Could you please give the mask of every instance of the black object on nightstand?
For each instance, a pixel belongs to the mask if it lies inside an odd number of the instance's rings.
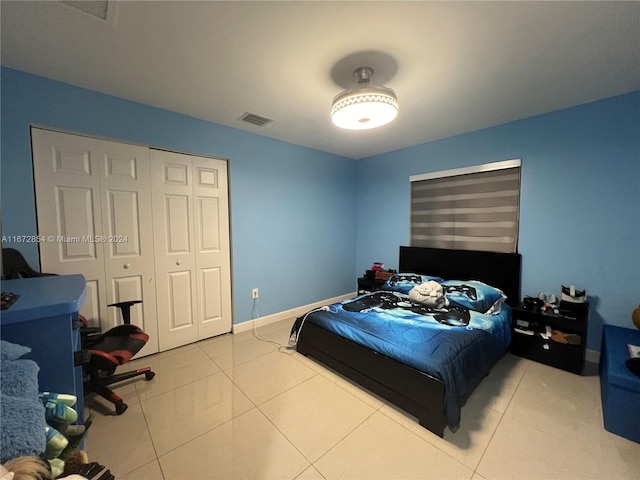
[[[561,302],[557,314],[550,310],[544,311],[528,308],[522,303],[513,309],[512,320],[512,339],[510,349],[511,353],[542,363],[577,374],[582,374],[585,359],[588,316],[589,307],[588,303],[581,303]]]
[[[361,277],[357,279],[357,294],[360,295],[372,292],[380,289],[385,282],[385,279],[369,278],[365,277]]]

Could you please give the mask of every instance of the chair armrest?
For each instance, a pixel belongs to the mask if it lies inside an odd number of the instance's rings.
[[[114,303],[107,306],[112,307],[116,307],[120,309],[122,314],[123,322],[126,326],[130,324],[130,309],[132,305],[138,304],[143,302],[140,300],[135,300],[131,301],[126,301]]]

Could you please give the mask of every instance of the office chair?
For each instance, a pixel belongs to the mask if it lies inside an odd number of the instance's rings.
[[[32,269],[23,256],[18,250],[11,248],[2,248],[2,278],[7,280],[16,279],[29,278],[55,275],[38,272]]]
[[[124,324],[115,327],[104,333],[97,327],[89,327],[86,319],[80,314],[79,318],[83,326],[79,328],[81,337],[81,342],[84,355],[83,365],[85,381],[84,386],[85,393],[94,392],[113,403],[117,414],[121,415],[128,407],[120,397],[109,389],[108,385],[141,375],[145,375],[146,380],[150,380],[155,376],[150,367],[141,368],[134,371],[116,375],[114,373],[117,367],[126,363],[143,348],[150,337],[140,328],[130,323],[130,307],[142,301],[136,300],[115,303],[109,305],[120,309]],[[2,248],[2,255],[3,259],[2,268],[3,279],[18,279],[57,275],[34,271],[19,251],[12,248]]]
[[[145,374],[146,381],[153,379],[155,374],[150,367],[145,367],[119,374],[114,374],[117,367],[126,363],[144,347],[150,337],[142,329],[130,323],[130,307],[141,302],[140,300],[114,303],[108,306],[120,308],[124,324],[112,328],[103,334],[93,334],[86,335],[83,341],[83,349],[89,352],[90,356],[85,366],[85,393],[94,392],[113,403],[117,415],[124,413],[128,407],[120,397],[108,387],[109,385]]]

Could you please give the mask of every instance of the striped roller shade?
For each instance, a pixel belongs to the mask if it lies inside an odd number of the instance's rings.
[[[518,237],[521,160],[511,160],[481,166],[413,176],[411,178],[411,245],[416,246],[465,250],[476,250],[517,253]]]

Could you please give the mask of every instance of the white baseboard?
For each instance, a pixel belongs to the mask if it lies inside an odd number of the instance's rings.
[[[599,364],[600,356],[600,352],[595,350],[586,349],[585,359],[586,361],[587,362]]]
[[[356,292],[351,292],[351,293],[302,306],[291,309],[240,323],[232,325],[232,334],[241,333],[246,331],[250,331],[253,328],[254,322],[256,327],[260,327],[283,320],[290,319],[294,319],[304,314],[310,310],[323,306],[342,301],[356,296]]]

